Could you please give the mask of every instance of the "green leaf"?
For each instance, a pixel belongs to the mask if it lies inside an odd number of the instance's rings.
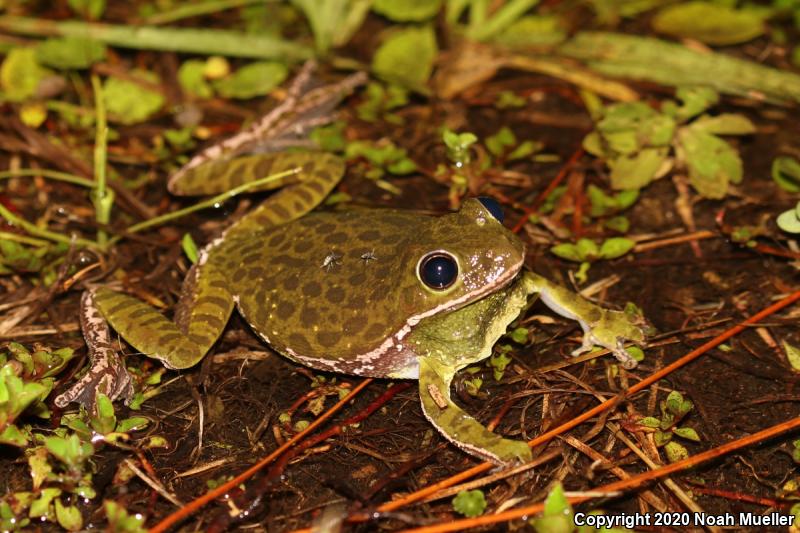
[[[36,56],[41,64],[60,69],[85,69],[97,62],[103,60],[106,54],[106,47],[103,43],[90,38],[70,37],[50,38],[39,44],[36,50]]]
[[[588,260],[590,261],[595,258],[599,256],[599,249],[597,245],[593,240],[586,238],[582,238],[577,241],[576,245],[579,253],[583,260]]]
[[[51,505],[52,501],[63,493],[61,488],[49,487],[42,490],[38,498],[31,502],[29,513],[29,518],[34,518],[45,517],[50,520],[54,519]]]
[[[539,47],[558,44],[566,38],[567,34],[561,17],[553,15],[528,15],[520,18],[513,23],[505,30],[494,36],[491,42],[513,49],[521,49],[533,47]]]
[[[501,156],[510,147],[516,145],[517,140],[512,130],[508,126],[504,126],[493,135],[486,138],[484,142],[490,153],[495,156]]]
[[[660,420],[654,417],[643,417],[638,420],[638,424],[646,427],[653,428],[658,428],[660,425]]]
[[[190,261],[194,264],[196,264],[199,256],[199,252],[196,244],[190,234],[186,233],[183,237],[181,241],[182,248],[185,254]]]
[[[653,27],[656,31],[681,38],[692,38],[711,45],[728,45],[746,42],[762,34],[765,28],[762,20],[762,16],[754,11],[737,10],[719,3],[695,1],[682,3],[666,7],[659,11],[652,20]]]
[[[558,245],[551,247],[550,252],[559,257],[566,260],[576,262],[583,262],[583,257],[580,251],[576,245],[571,243],[563,243]]]
[[[434,32],[431,26],[405,28],[394,33],[383,42],[373,56],[372,69],[376,75],[390,81],[423,93],[427,92],[426,84],[433,68],[433,63],[438,51]]]
[[[75,506],[65,506],[60,499],[55,499],[55,513],[59,525],[68,531],[76,531],[81,529],[83,525],[82,515],[79,509]]]
[[[111,432],[115,429],[117,422],[113,405],[108,396],[102,393],[98,393],[96,398],[97,414],[90,419],[92,428],[99,434],[104,435]]]
[[[505,370],[507,366],[512,360],[504,351],[500,351],[493,354],[490,358],[489,363],[493,370],[493,376],[495,381],[498,381],[502,379]]]
[[[41,66],[36,60],[36,48],[18,47],[9,51],[0,67],[0,86],[3,90],[7,99],[15,102],[22,101],[37,95],[40,85],[45,79],[55,73]]]
[[[630,227],[630,223],[627,217],[623,216],[617,216],[609,219],[604,222],[603,226],[608,229],[620,233],[627,233]]]
[[[528,521],[537,533],[572,533],[574,530],[574,519],[572,509],[564,494],[563,488],[560,482],[557,482],[546,498],[542,515]]]
[[[727,142],[716,136],[690,127],[680,129],[678,136],[681,151],[679,157],[682,156],[689,171],[689,179],[691,184],[701,196],[712,199],[722,199],[727,193],[729,183],[737,183],[741,181],[743,173],[742,163],[738,154]]]
[[[320,55],[326,55],[331,47],[344,45],[360,27],[370,8],[372,0],[292,0],[293,4],[304,12],[314,35],[315,45]]]
[[[517,327],[508,334],[511,340],[519,344],[525,344],[528,340],[529,336],[529,332],[528,328],[522,327]]]
[[[752,134],[756,132],[755,125],[746,117],[739,114],[726,113],[715,116],[702,116],[692,122],[691,128],[713,134],[722,135],[741,135]]]
[[[670,441],[664,446],[664,450],[667,456],[668,460],[672,463],[688,458],[689,454],[686,448],[680,444],[674,441]]]
[[[771,168],[771,174],[774,181],[783,189],[791,193],[800,192],[800,162],[796,159],[790,156],[779,156],[773,160]]]
[[[267,94],[285,80],[288,75],[288,68],[282,63],[266,61],[252,63],[238,69],[234,74],[228,77],[214,82],[214,87],[220,95],[226,98],[247,99]]]
[[[658,430],[654,434],[654,440],[656,447],[660,447],[671,441],[672,433]]]
[[[1,432],[0,430],[0,444],[5,444],[15,446],[21,448],[27,446],[29,440],[27,435],[16,426],[13,424],[7,424]]]
[[[800,202],[798,202],[797,207],[794,209],[789,210],[779,215],[776,220],[777,225],[784,231],[791,233],[800,233],[800,217],[798,217],[798,209],[800,209]]]
[[[462,489],[452,501],[452,505],[454,510],[463,516],[472,517],[480,516],[485,511],[487,504],[483,492],[479,490],[463,491]]]
[[[719,102],[719,93],[710,87],[704,86],[681,86],[676,89],[676,96],[683,104],[674,111],[679,120],[685,121],[703,112]]]
[[[420,22],[433,17],[439,10],[442,4],[442,0],[374,0],[372,8],[375,12],[380,14],[395,22]]]
[[[661,173],[663,168],[667,163],[668,148],[645,148],[633,156],[621,156],[607,162],[611,168],[610,181],[612,188],[616,190],[637,190],[647,185]]]
[[[629,239],[621,237],[613,237],[604,241],[601,246],[599,252],[600,257],[607,259],[614,259],[620,257],[630,251],[635,246],[635,242]]]
[[[209,98],[213,96],[213,89],[206,79],[205,74],[206,62],[200,60],[192,59],[183,62],[179,68],[177,75],[178,81],[183,91],[193,96],[200,98]]]
[[[681,410],[681,406],[684,401],[684,399],[681,393],[673,390],[669,394],[666,400],[665,406],[667,411],[675,415],[679,415]]]
[[[106,0],[67,0],[69,7],[77,14],[90,19],[95,20],[100,18],[104,12],[106,5]]]
[[[140,515],[130,515],[124,507],[112,500],[104,500],[103,505],[109,525],[109,530],[118,533],[146,533],[147,529],[143,527],[144,521],[144,516]]]
[[[789,363],[794,371],[800,372],[800,349],[792,345],[785,341],[782,342],[782,343]]]
[[[105,81],[103,90],[107,111],[115,119],[124,124],[134,124],[144,121],[160,109],[164,103],[164,98],[159,92],[145,88],[140,84],[124,79],[110,77]],[[158,83],[158,78],[155,74],[148,72],[135,70],[130,72],[132,76],[150,83]]]
[[[675,428],[673,431],[674,434],[679,437],[697,442],[701,440],[699,436],[695,430],[691,428],[687,427],[681,428]]]

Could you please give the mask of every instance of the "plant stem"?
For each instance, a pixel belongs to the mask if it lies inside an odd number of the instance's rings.
[[[147,228],[153,227],[202,209],[208,208],[232,198],[241,193],[253,188],[278,180],[298,172],[302,169],[298,167],[283,172],[268,176],[264,178],[243,184],[235,188],[186,208],[163,215],[131,226],[126,230],[125,234],[135,233]],[[109,243],[113,244],[123,237],[115,237]]]
[[[74,21],[57,22],[50,20],[6,15],[0,17],[0,31],[21,35],[74,37],[94,39],[109,45],[127,48],[237,57],[299,61],[313,57],[313,50],[308,47],[268,35],[250,34],[235,31],[187,28],[164,28],[149,26],[130,26]]]
[[[60,242],[68,245],[74,243],[85,247],[97,249],[102,247],[96,242],[76,237],[68,237],[64,235],[41,228],[13,214],[0,203],[0,215],[7,220],[10,224],[15,225],[23,229],[32,235],[56,242]]]
[[[94,151],[94,166],[95,188],[92,192],[92,199],[95,209],[95,217],[100,227],[97,233],[97,241],[103,248],[107,242],[107,235],[103,227],[109,224],[111,209],[113,205],[114,195],[112,190],[106,188],[106,177],[107,135],[108,131],[106,119],[106,113],[103,90],[98,76],[92,75],[91,80],[95,97],[96,131],[96,137]]]

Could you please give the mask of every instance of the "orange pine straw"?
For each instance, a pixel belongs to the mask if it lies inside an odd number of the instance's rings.
[[[568,497],[569,502],[574,504],[602,496],[606,496],[633,488],[645,482],[696,466],[701,463],[721,456],[736,450],[765,440],[800,426],[800,416],[790,420],[750,435],[669,465],[605,485],[591,490],[591,495]],[[493,515],[450,521],[446,523],[412,529],[403,530],[399,533],[439,533],[462,530],[534,515],[543,510],[544,503],[538,503],[533,505],[511,510]]]
[[[707,342],[666,367],[644,379],[625,391],[601,403],[568,422],[529,441],[529,446],[534,447],[545,443],[560,434],[609,409],[626,398],[644,389],[672,372],[694,360],[701,355],[739,333],[745,329],[800,299],[800,289]],[[380,512],[392,511],[420,500],[442,489],[448,488],[454,485],[492,468],[492,463],[484,462],[474,467],[415,492],[393,501],[385,503],[376,509]]]
[[[362,381],[347,395],[314,421],[305,429],[297,434],[266,457],[228,482],[210,491],[194,500],[182,508],[169,515],[153,527],[149,529],[149,533],[160,533],[165,531],[171,526],[213,500],[223,495],[249,478],[315,429],[334,414],[359,393],[363,389],[372,382],[373,378],[367,378]]]

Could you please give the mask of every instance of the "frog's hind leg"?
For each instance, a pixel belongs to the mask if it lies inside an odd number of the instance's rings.
[[[232,311],[234,300],[227,288],[227,282],[217,269],[203,269],[203,276],[198,275],[201,267],[194,266],[184,282],[182,297],[176,311],[175,322],[170,321],[152,306],[134,297],[104,288],[87,290],[82,298],[81,321],[90,356],[90,369],[81,380],[56,399],[56,404],[62,407],[75,400],[89,407],[94,407],[97,393],[102,392],[114,399],[120,396],[131,398],[131,378],[109,340],[108,323],[135,348],[149,357],[160,359],[167,368],[183,369],[192,366],[201,360],[221,334]]]
[[[98,308],[118,333],[135,348],[149,357],[160,359],[168,368],[179,369],[191,367],[200,361],[220,336],[232,312],[234,300],[227,288],[229,282],[219,270],[194,266],[184,281],[181,299],[176,308],[175,322],[168,320],[158,310],[139,299],[103,288],[96,291],[95,300]],[[202,268],[203,274],[199,275]]]
[[[342,178],[344,171],[344,162],[339,157],[323,152],[289,152],[276,154],[258,154],[206,163],[174,176],[168,183],[169,192],[179,195],[205,195],[224,192],[244,184],[286,171],[297,171],[253,188],[251,192],[281,189],[239,220],[226,232],[226,236],[283,224],[300,217],[319,205]]]
[[[419,358],[419,390],[423,411],[427,417],[446,438],[468,452],[498,464],[502,464],[519,461],[526,462],[531,460],[531,451],[525,442],[506,439],[491,432],[452,402],[450,395],[450,385],[456,370],[443,364],[433,358],[423,356]]]

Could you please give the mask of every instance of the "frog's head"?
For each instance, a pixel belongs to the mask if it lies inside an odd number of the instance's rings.
[[[412,326],[424,318],[438,313],[457,309],[496,291],[510,283],[523,267],[525,248],[522,241],[502,225],[502,212],[496,201],[488,198],[466,200],[459,212],[432,219],[421,234],[414,237],[407,247],[404,285],[408,292],[404,292],[403,302],[409,311],[417,310],[409,314],[408,325]]]

